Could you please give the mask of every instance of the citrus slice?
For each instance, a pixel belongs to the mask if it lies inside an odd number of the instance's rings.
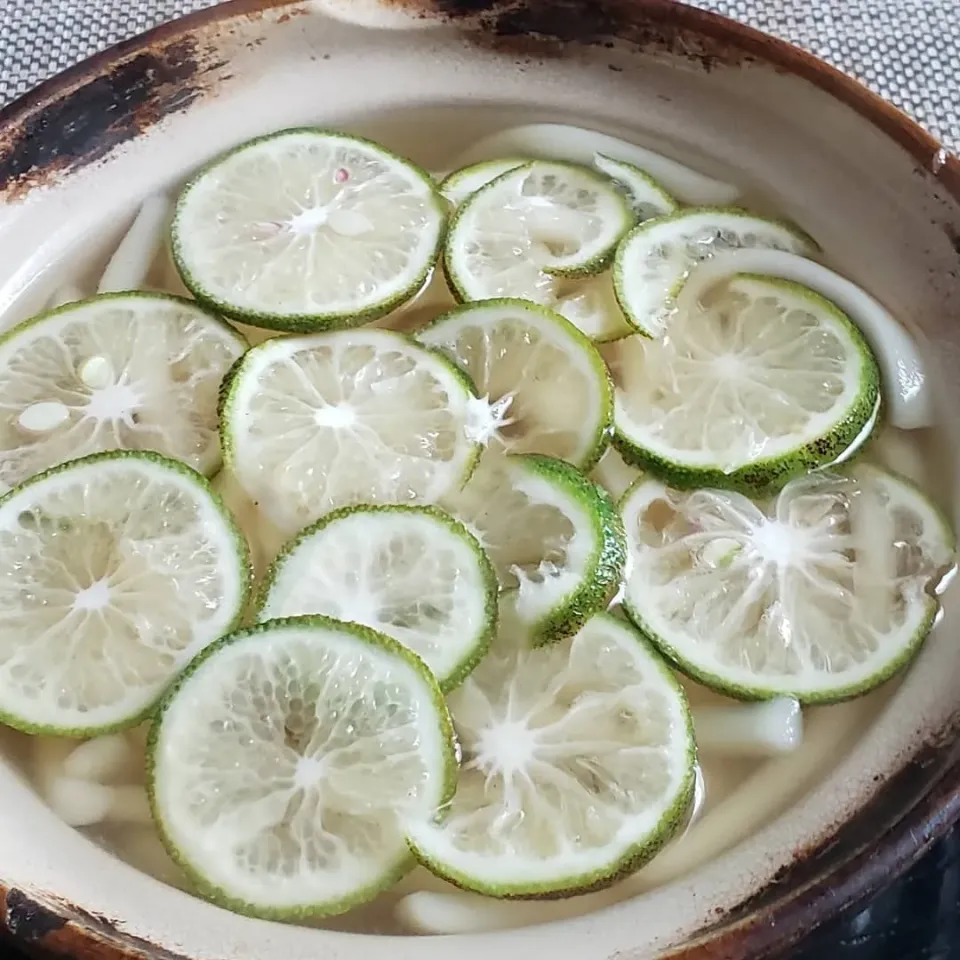
[[[485,654],[496,625],[497,576],[475,538],[457,521],[436,508],[400,506],[347,507],[328,516],[306,530],[284,548],[267,573],[259,602],[259,620],[318,613],[367,626],[389,635],[421,657],[447,691],[459,683]]]
[[[740,274],[696,308],[679,312],[671,321],[669,335],[661,341],[635,337],[604,348],[616,385],[615,442],[626,459],[678,487],[717,486],[754,491],[772,488],[804,470],[845,459],[867,439],[876,421],[879,403],[879,372],[868,346],[854,324],[831,303],[800,284]]]
[[[467,436],[472,416],[476,415],[477,401],[468,379],[450,360],[393,331],[368,329],[271,339],[250,350],[235,368],[222,392],[224,460],[250,497],[279,528],[292,533],[336,508],[358,503],[429,503],[462,486],[474,468],[481,447]]]
[[[627,622],[603,613],[590,619],[575,636],[545,648],[528,649],[515,638],[500,634],[491,653],[449,701],[462,748],[462,769],[456,794],[440,822],[416,821],[407,828],[417,858],[430,870],[464,888],[497,897],[534,897],[576,894],[604,886],[641,867],[684,824],[694,798],[695,754],[692,726],[684,694],[667,667]]]
[[[173,677],[193,655],[234,626],[246,603],[250,573],[247,545],[224,506],[203,477],[182,464],[151,453],[110,452],[75,460],[33,478],[0,500],[0,715],[5,724],[33,733],[86,736],[135,725],[151,710]]]
[[[8,490],[32,476],[68,460],[113,449],[153,450],[182,461],[209,475],[220,466],[217,397],[222,378],[248,345],[238,333],[194,303],[165,295],[132,293],[102,296],[71,304],[18,325],[0,339],[0,409],[0,491]]]
[[[643,222],[633,229],[618,247],[614,265],[614,285],[617,297],[625,315],[636,329],[650,337],[661,337],[676,307],[675,299],[689,272],[699,262],[730,248],[752,247],[775,248],[808,256],[816,248],[812,240],[786,224],[763,219],[738,209],[698,208]]]
[[[616,245],[634,222],[630,206],[607,178],[586,167],[536,160],[507,171],[468,197],[453,219],[444,248],[445,271],[458,298],[463,301],[513,295],[545,285],[539,277],[582,276],[600,272],[611,260]]]
[[[516,591],[516,621],[524,624],[533,644],[552,642],[574,634],[592,614],[607,607],[619,588],[623,576],[626,553],[622,523],[613,502],[603,490],[565,461],[533,454],[485,457],[468,485],[443,503],[476,537],[494,565],[502,588]]]
[[[590,340],[559,314],[525,300],[500,299],[468,304],[441,316],[417,334],[420,343],[443,350],[464,368],[491,408],[490,440],[500,449],[515,453],[541,453],[561,458],[587,470],[600,458],[612,432],[613,389],[608,370]]]
[[[245,143],[208,165],[185,188],[177,205],[172,232],[174,259],[183,279],[195,296],[221,313],[255,326],[302,332],[360,324],[385,314],[418,292],[438,256],[445,224],[444,204],[428,173],[370,141],[326,130],[305,128],[284,131]]]
[[[636,218],[641,222],[656,217],[663,217],[674,213],[680,208],[675,199],[668,194],[656,180],[639,167],[598,153],[594,157],[592,166],[618,183],[625,191]]]
[[[445,178],[440,185],[440,191],[453,207],[457,207],[469,196],[488,183],[505,173],[529,162],[529,160],[510,158],[480,162],[455,171]]]
[[[885,395],[885,410],[888,421],[899,429],[914,429],[931,426],[933,419],[933,404],[930,380],[919,345],[904,326],[878,301],[852,282],[814,261],[785,251],[769,249],[743,248],[718,255],[697,265],[677,297],[679,309],[702,298],[711,286],[737,273],[747,273],[780,278],[805,285],[830,300],[846,313],[861,331],[873,350],[881,372]]]
[[[317,616],[275,620],[225,637],[193,661],[163,705],[148,744],[148,785],[156,823],[167,849],[205,896],[239,913],[288,920],[341,913],[371,898],[406,872],[412,861],[402,833],[405,819],[428,817],[448,800],[456,783],[457,755],[450,718],[436,681],[419,658],[391,639],[361,626]]]
[[[623,601],[628,614],[670,659],[700,682],[723,693],[748,699],[790,695],[805,703],[830,702],[861,694],[885,681],[910,660],[930,630],[938,608],[934,587],[954,560],[954,537],[941,513],[907,481],[863,463],[846,473],[818,472],[790,482],[772,503],[756,503],[736,493],[713,490],[679,492],[655,480],[642,480],[629,491],[621,506],[630,543],[632,566]]]

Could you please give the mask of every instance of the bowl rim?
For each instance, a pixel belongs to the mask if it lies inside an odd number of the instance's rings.
[[[873,800],[836,831],[810,849],[796,852],[794,861],[768,887],[716,919],[693,941],[670,950],[661,960],[718,960],[728,956],[773,957],[842,911],[875,895],[918,861],[960,818],[960,715],[951,727],[933,734],[893,779],[881,786]],[[690,34],[803,79],[849,107],[908,152],[922,170],[929,172],[960,208],[960,159],[905,113],[835,67],[791,43],[724,16],[673,0],[560,0],[567,8],[583,3],[610,8],[620,20],[640,19],[664,31]],[[0,109],[0,157],[49,108],[134,57],[208,29],[276,11],[281,20],[305,10],[303,0],[230,0],[174,19],[101,51],[48,79]],[[0,883],[0,939],[65,956],[87,956],[101,960],[190,960],[128,934],[108,919],[90,915],[51,894],[28,892]],[[416,18],[459,19],[455,3],[442,0],[379,0],[385,5],[396,5]],[[499,0],[464,3],[473,18],[495,13],[505,5]],[[10,178],[31,180],[43,164],[39,159]],[[529,7],[547,6],[551,0],[520,0]],[[921,779],[928,784],[920,797],[915,792]],[[681,50],[676,55],[698,56]]]

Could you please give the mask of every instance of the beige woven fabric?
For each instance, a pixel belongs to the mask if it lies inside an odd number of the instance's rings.
[[[797,43],[852,74],[916,118],[949,147],[960,152],[960,0],[699,0],[699,5],[740,20]],[[216,0],[0,0],[0,106],[44,79],[99,50],[173,17],[211,5]]]

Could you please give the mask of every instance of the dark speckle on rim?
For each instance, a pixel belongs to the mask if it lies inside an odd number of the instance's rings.
[[[114,65],[109,71],[91,77],[64,97],[57,98],[0,133],[0,194],[13,200],[34,186],[43,185],[99,159],[124,142],[134,138],[165,117],[189,106],[206,88],[207,75],[224,64],[203,55],[194,39],[186,36],[167,45],[139,53]],[[0,114],[0,130],[6,117]]]
[[[958,256],[960,256],[960,230],[951,224],[944,224],[944,230],[951,245]]]
[[[65,919],[35,901],[19,889],[13,888],[7,892],[5,900],[5,926],[12,936],[23,942],[32,942],[41,941],[50,934],[64,927],[66,923]]]

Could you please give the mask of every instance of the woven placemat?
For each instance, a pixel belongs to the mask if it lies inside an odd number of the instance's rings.
[[[950,148],[960,152],[960,0],[699,0],[699,5],[750,24],[800,45],[853,75],[910,114]],[[216,0],[0,0],[0,106],[44,79],[99,50],[170,18],[211,5]]]

